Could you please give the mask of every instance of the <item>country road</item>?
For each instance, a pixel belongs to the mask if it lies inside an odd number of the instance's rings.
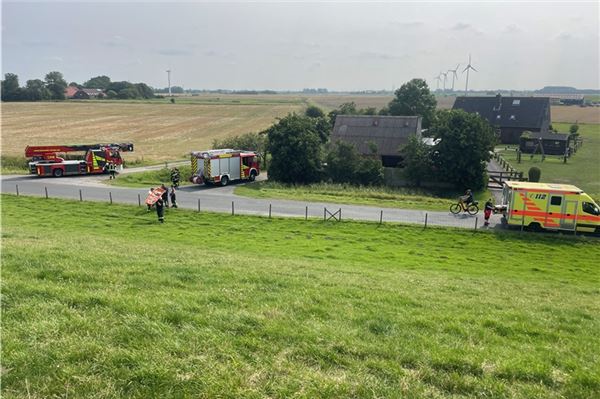
[[[224,187],[189,186],[181,187],[177,195],[177,201],[180,208],[197,210],[199,205],[201,210],[231,214],[233,205],[235,214],[260,215],[265,216],[269,214],[269,206],[273,216],[290,217],[304,217],[307,211],[310,218],[323,218],[325,208],[332,212],[341,209],[342,219],[348,219],[370,221],[379,221],[381,216],[384,222],[396,222],[424,224],[426,216],[428,225],[432,225],[465,228],[483,227],[483,216],[482,212],[475,216],[465,215],[453,215],[449,212],[440,212],[341,204],[272,199],[257,199],[238,196],[233,193],[235,185]],[[81,194],[83,200],[108,202],[111,195],[113,202],[138,205],[138,195],[143,205],[148,189],[115,187],[104,184],[105,176],[75,176],[63,178],[43,178],[27,175],[0,175],[2,193],[16,193],[17,189],[21,195],[44,196],[47,188],[48,196],[52,198],[79,199]],[[489,228],[500,228],[500,216],[492,216]]]

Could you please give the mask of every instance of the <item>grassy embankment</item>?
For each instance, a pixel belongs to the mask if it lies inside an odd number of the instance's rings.
[[[106,180],[106,183],[111,185],[123,187],[141,187],[146,188],[151,187],[155,187],[161,184],[164,184],[169,187],[171,183],[171,167],[141,172],[119,174],[115,180]],[[190,165],[176,165],[180,172],[180,186],[190,185],[191,183],[187,180],[191,173]]]
[[[597,240],[553,235],[476,233],[456,230],[349,222],[335,223],[221,215],[168,210],[165,225],[138,207],[2,196],[3,327],[2,358],[2,396],[6,398],[77,397],[403,397],[407,398],[436,397],[592,398],[600,395],[599,340],[600,318],[598,259],[600,244]]]
[[[372,206],[443,211],[447,211],[452,203],[456,202],[458,197],[465,193],[421,190],[413,188],[367,187],[361,187],[349,185],[324,183],[305,185],[288,185],[275,182],[263,181],[236,187],[234,191],[237,195],[255,198],[265,198],[290,199],[304,201],[313,201]],[[483,203],[491,196],[488,190],[475,193],[475,199]]]
[[[532,160],[530,154],[522,154],[521,163],[517,163],[516,146],[504,147],[499,148],[501,153],[516,169],[521,170],[526,174],[530,167],[535,166],[541,169],[541,181],[545,182],[573,184],[584,190],[594,198],[600,199],[600,124],[580,124],[579,129],[580,136],[583,140],[583,146],[564,164],[562,156],[549,156],[542,162],[540,154],[535,155]],[[570,124],[553,123],[554,127],[561,132],[568,132]]]

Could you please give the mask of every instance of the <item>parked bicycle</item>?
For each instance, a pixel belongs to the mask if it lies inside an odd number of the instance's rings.
[[[474,201],[466,205],[463,201],[459,200],[457,203],[451,205],[450,208],[450,212],[453,214],[459,214],[461,211],[473,215],[477,214],[479,210],[478,205],[478,201]]]

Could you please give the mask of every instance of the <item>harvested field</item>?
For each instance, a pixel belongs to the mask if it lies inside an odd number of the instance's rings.
[[[2,155],[22,155],[26,145],[37,145],[132,141],[135,145],[135,153],[124,155],[130,159],[163,160],[181,158],[190,151],[208,148],[214,139],[265,129],[281,117],[292,111],[300,111],[306,106],[301,98],[289,99],[282,98],[264,99],[226,99],[202,97],[198,99],[180,100],[174,105],[165,101],[131,102],[87,101],[73,102],[2,103]]]

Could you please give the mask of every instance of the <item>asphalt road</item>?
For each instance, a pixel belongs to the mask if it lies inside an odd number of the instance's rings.
[[[341,209],[342,219],[373,221],[379,221],[381,216],[384,222],[397,222],[419,224],[423,225],[427,217],[427,225],[445,226],[474,229],[476,222],[478,228],[483,228],[483,212],[481,211],[475,216],[465,215],[453,215],[449,212],[441,212],[340,204],[272,199],[257,199],[238,196],[233,194],[234,185],[223,187],[188,186],[181,188],[177,195],[178,207],[183,208],[205,211],[217,212],[231,214],[233,205],[235,214],[268,216],[270,206],[272,216],[291,217],[305,217],[305,212],[312,218],[323,218],[325,208],[333,213]],[[138,195],[143,205],[149,189],[124,188],[105,185],[102,181],[107,176],[74,176],[59,178],[43,178],[27,175],[0,175],[2,193],[16,193],[17,185],[20,195],[45,196],[46,188],[50,198],[80,199],[80,192],[83,200],[108,202],[111,195],[113,202],[138,205]],[[489,228],[500,228],[500,215],[492,216]]]

